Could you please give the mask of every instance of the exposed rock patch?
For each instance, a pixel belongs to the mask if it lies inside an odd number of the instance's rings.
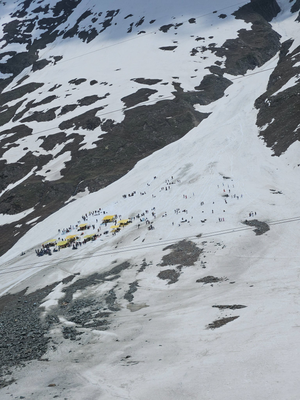
[[[224,278],[220,278],[212,276],[207,276],[203,278],[201,278],[196,280],[197,283],[202,283],[207,284],[216,283],[220,282],[224,280]]]
[[[81,291],[87,288],[92,286],[97,285],[107,279],[110,275],[115,275],[115,279],[119,278],[121,272],[126,269],[130,268],[131,264],[126,261],[114,267],[108,271],[101,273],[95,273],[86,277],[87,278],[81,278],[77,280],[73,283],[67,287],[63,289],[65,296],[60,300],[60,304],[67,303],[69,304],[73,298],[73,294],[80,290]]]
[[[240,19],[244,19],[247,22],[252,22],[254,17],[256,18],[255,14],[262,16],[265,20],[269,22],[278,15],[281,10],[276,0],[252,0],[251,2],[239,8],[233,15]]]
[[[35,61],[32,66],[32,72],[34,72],[38,70],[40,70],[44,68],[49,64],[52,62],[50,60],[42,59],[41,60]]]
[[[131,267],[130,262],[124,262],[103,273],[95,273],[84,278],[77,279],[76,281],[63,289],[64,297],[60,299],[58,308],[54,310],[55,314],[62,315],[68,320],[75,323],[77,326],[102,330],[108,329],[110,322],[111,311],[119,311],[119,306],[117,303],[117,298],[114,287],[98,298],[85,293],[85,290],[97,286],[106,281],[117,280],[122,272],[124,270]],[[133,283],[130,290],[127,292],[129,297],[137,290],[137,285]],[[80,297],[74,299],[73,296],[78,291],[83,293]]]
[[[57,115],[59,116],[67,114],[69,112],[71,112],[75,110],[78,106],[78,104],[69,104],[71,105],[66,105],[62,107],[59,114]]]
[[[300,10],[300,0],[296,0],[294,4],[293,4],[291,8],[291,12],[294,13]]]
[[[18,109],[23,103],[26,100],[24,99],[12,106],[10,106],[10,107],[6,105],[2,107],[0,107],[0,126],[4,125],[13,119],[14,121],[14,116],[16,113]]]
[[[126,96],[120,99],[125,103],[126,108],[127,107],[132,107],[140,103],[147,101],[151,95],[157,92],[157,90],[146,88],[142,88],[144,89],[139,89],[138,91],[130,95]]]
[[[4,160],[0,160],[0,192],[2,192],[9,184],[15,180],[17,181],[18,180],[23,178],[30,170],[28,167],[18,163],[12,164],[6,164]]]
[[[299,46],[289,54],[289,49],[293,42],[291,39],[282,44],[278,64],[270,76],[266,92],[256,100],[255,106],[259,111],[257,117],[257,124],[260,129],[260,135],[264,140],[267,146],[272,148],[274,155],[279,156],[285,152],[293,142],[300,140],[299,117],[300,97],[299,99],[300,81],[298,77],[300,72],[300,66],[295,65],[300,63]],[[294,80],[293,84],[285,88],[285,84]]]
[[[134,79],[130,79],[133,81],[140,84],[150,85],[154,85],[160,82],[162,82],[162,80],[160,79],[153,79],[147,78],[149,79],[143,78],[132,78]]]
[[[238,316],[231,316],[233,317],[228,317],[219,319],[214,321],[211,323],[207,325],[207,329],[214,329],[219,328],[232,321],[240,317]]]
[[[166,247],[162,250],[173,250],[168,254],[163,256],[162,259],[161,266],[175,265],[190,266],[194,265],[198,259],[203,250],[197,247],[195,243],[188,241],[183,240],[175,244]]]
[[[87,81],[87,79],[85,78],[76,78],[71,80],[67,83],[73,84],[77,86]]]
[[[165,51],[171,51],[175,50],[178,46],[162,46],[164,47],[160,47],[159,49]]]
[[[79,105],[82,106],[88,106],[100,100],[104,99],[109,96],[109,93],[108,93],[104,96],[100,97],[97,95],[95,95],[87,96],[83,98],[78,100]]]
[[[251,30],[241,29],[238,33],[238,39],[229,39],[219,48],[212,46],[210,48],[218,57],[226,57],[224,71],[232,75],[243,75],[250,69],[261,66],[273,57],[277,53],[280,48],[280,35],[274,31],[268,21],[270,21],[277,15],[280,10],[276,0],[266,0],[268,1],[257,0],[240,7],[233,15],[238,19],[243,19],[248,23],[252,23]]]
[[[28,84],[18,87],[6,92],[0,94],[0,106],[5,104],[11,101],[18,99],[22,97],[26,94],[33,92],[44,85],[44,83],[28,83]]]
[[[43,143],[41,145],[42,148],[47,151],[53,150],[53,149],[57,144],[61,144],[65,142],[67,140],[66,135],[64,132],[61,132],[47,136],[40,136],[39,139],[43,139]]]
[[[214,305],[211,307],[217,308],[221,310],[228,309],[233,310],[245,308],[248,306],[240,305],[236,305],[236,304],[234,305]]]
[[[245,225],[252,226],[253,226],[257,229],[254,229],[254,231],[256,234],[257,235],[261,235],[270,230],[270,228],[268,224],[264,222],[259,221],[255,219],[256,220],[249,220],[251,221],[246,220],[243,222]]]
[[[86,112],[80,115],[65,121],[60,124],[59,127],[62,130],[73,128],[73,129],[77,130],[80,128],[87,130],[94,130],[98,127],[99,127],[101,123],[101,119],[95,115],[97,112],[103,109],[103,107],[99,107],[94,109],[93,109]]]
[[[168,280],[168,284],[172,284],[178,281],[179,275],[180,277],[180,273],[178,270],[172,269],[168,269],[160,272],[159,273],[157,276],[161,279],[164,280]]]
[[[199,86],[195,86],[195,90],[202,92],[200,93],[196,93],[195,96],[200,105],[205,105],[209,104],[212,102],[217,100],[223,96],[225,91],[232,83],[231,81],[221,76],[216,75],[212,74],[204,76]]]
[[[125,293],[124,298],[130,302],[132,302],[134,298],[133,292],[134,293],[138,290],[139,284],[138,286],[138,281],[135,281],[129,284],[129,290]]]
[[[33,114],[23,119],[19,122],[25,123],[26,122],[30,122],[34,121],[39,122],[44,122],[53,120],[56,118],[56,114],[55,111],[60,108],[59,106],[57,107],[55,107],[44,112],[42,111],[36,111],[32,113]]]
[[[32,133],[32,129],[27,127],[25,124],[21,124],[23,125],[17,125],[10,129],[5,130],[1,131],[1,145],[2,149],[0,149],[0,155],[2,156],[6,150],[5,146],[9,144],[9,143],[13,143],[20,139],[29,135]],[[0,162],[4,162],[2,159]]]
[[[69,327],[65,326],[66,327],[63,327],[62,331],[64,339],[77,340],[77,336],[79,336],[83,334],[77,330],[73,327]]]
[[[26,294],[26,289],[16,294],[8,294],[0,298],[0,371],[1,377],[5,372],[7,367],[19,365],[27,361],[35,359],[40,359],[46,352],[49,339],[46,335],[51,324],[50,320],[41,321],[41,310],[39,307],[43,300],[52,290],[58,284],[55,283],[27,295]]]
[[[159,28],[159,30],[165,33],[167,33],[170,28],[174,26],[174,24],[167,24],[169,25],[164,25]]]

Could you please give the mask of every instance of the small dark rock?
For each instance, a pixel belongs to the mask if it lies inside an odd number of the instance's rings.
[[[206,277],[196,280],[196,282],[201,283],[207,284],[212,283],[216,283],[224,280],[223,278],[219,278],[212,276],[206,276]]]

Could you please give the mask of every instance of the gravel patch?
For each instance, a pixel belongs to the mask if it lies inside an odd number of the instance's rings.
[[[58,320],[47,318],[42,321],[41,318],[42,307],[39,307],[45,298],[58,283],[55,283],[27,295],[26,294],[27,289],[15,294],[8,294],[0,298],[0,377],[9,374],[9,368],[15,366],[23,366],[25,362],[36,359],[40,359],[46,353],[50,337],[46,336],[51,325]],[[0,379],[0,386],[5,387],[5,381]]]

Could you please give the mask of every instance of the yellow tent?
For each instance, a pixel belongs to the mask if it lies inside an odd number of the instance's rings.
[[[120,225],[114,225],[109,228],[111,229],[115,229],[119,228]]]
[[[83,223],[78,226],[79,229],[77,230],[82,230],[86,229],[88,224],[87,223]]]
[[[65,247],[69,242],[65,240],[66,241],[61,241],[57,243],[57,246],[61,247]]]
[[[83,237],[84,239],[91,238],[97,234],[95,233],[86,235]]]
[[[122,219],[124,220],[120,220],[119,223],[120,226],[124,226],[128,224],[130,221],[129,219]]]
[[[56,242],[56,239],[51,239],[43,243],[43,245],[54,243]]]
[[[65,239],[67,240],[71,240],[77,237],[77,235],[68,235],[68,237],[67,235]]]
[[[103,216],[103,220],[104,224],[106,222],[111,222],[115,219],[115,215],[108,215],[104,217]]]

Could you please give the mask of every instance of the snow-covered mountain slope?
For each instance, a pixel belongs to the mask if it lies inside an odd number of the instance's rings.
[[[194,105],[206,105],[220,98],[235,77],[264,64],[277,55],[281,48],[280,35],[267,23],[281,11],[275,0],[235,4],[219,1],[213,3],[171,2],[142,4],[113,2],[81,1],[30,1],[1,3],[1,58],[0,67],[2,92],[0,96],[1,151],[0,214],[21,216],[18,226],[10,224],[0,231],[2,254],[33,225],[29,221],[40,221],[61,207],[70,197],[82,192],[99,190],[124,175],[141,159],[183,136],[209,115],[205,108],[201,113]],[[257,104],[261,110],[259,121],[262,134],[271,121],[263,100]],[[282,4],[288,14],[280,13],[290,30],[289,18],[297,27],[296,15],[290,12],[291,4]],[[289,120],[289,145],[295,140],[296,110]],[[273,146],[275,133],[267,136],[268,145]],[[276,91],[286,83],[286,78],[276,85]],[[274,92],[267,91],[264,96],[269,98]],[[280,140],[276,140],[277,146],[281,149]],[[290,68],[296,76],[298,70]]]
[[[299,391],[297,372],[298,352],[299,235],[297,230],[299,202],[298,81],[299,65],[299,1],[205,2],[158,2],[46,1],[1,2],[1,141],[1,213],[2,237],[0,319],[1,398],[21,397],[33,399],[67,398],[72,399],[239,399],[297,399]],[[51,246],[51,255],[38,256],[43,244],[64,242],[72,234],[77,248]],[[114,232],[111,226],[128,219],[130,223]],[[112,214],[112,222],[101,222]]]

